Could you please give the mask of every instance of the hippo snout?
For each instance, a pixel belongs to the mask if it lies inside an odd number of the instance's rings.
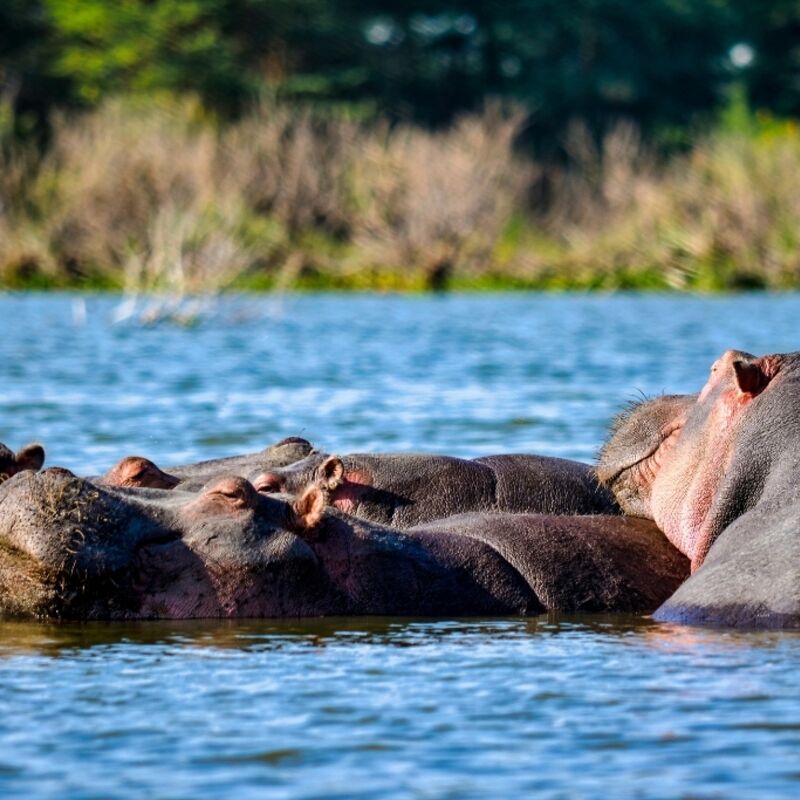
[[[90,610],[101,605],[101,615],[115,617],[117,606],[126,604],[131,597],[123,588],[131,565],[140,547],[176,537],[174,533],[159,526],[156,520],[141,515],[134,520],[131,508],[104,488],[80,478],[65,470],[52,468],[40,473],[22,472],[3,485],[0,500],[0,612],[38,616],[100,616]]]

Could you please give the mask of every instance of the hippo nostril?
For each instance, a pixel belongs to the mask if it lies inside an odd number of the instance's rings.
[[[113,486],[165,489],[173,488],[180,482],[177,478],[164,472],[153,462],[146,458],[138,456],[128,456],[120,461],[105,475],[103,482]]]
[[[146,474],[151,470],[155,468],[155,464],[147,459],[133,456],[124,459],[117,465],[116,469],[123,473],[127,478],[134,479],[140,478]]]
[[[264,493],[277,493],[281,491],[282,487],[281,477],[273,473],[263,473],[253,481],[253,486],[257,492]]]

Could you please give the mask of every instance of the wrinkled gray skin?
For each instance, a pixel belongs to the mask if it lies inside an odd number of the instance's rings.
[[[562,459],[530,455],[496,455],[469,460],[428,454],[351,454],[340,458],[315,451],[304,459],[284,468],[248,475],[259,492],[301,493],[310,485],[326,488],[331,505],[355,516],[404,529],[428,521],[466,512],[530,512],[552,514],[612,514],[620,512],[609,491],[598,483],[593,469],[587,465]]]
[[[95,482],[110,486],[169,489],[178,488],[189,491],[198,491],[209,481],[227,474],[245,475],[285,466],[304,458],[314,451],[310,442],[299,437],[289,437],[255,453],[210,460],[161,470],[154,462],[140,456],[128,456],[122,459],[103,475],[91,478]]]
[[[597,474],[611,486],[624,510],[653,519],[674,545],[692,560],[693,574],[657,612],[656,619],[686,623],[749,627],[800,627],[800,353],[776,354],[760,357],[738,351],[727,351],[713,364],[708,382],[699,394],[681,399],[658,398],[633,409],[602,451]]]
[[[45,452],[43,446],[37,443],[31,443],[21,448],[15,453],[4,444],[0,442],[0,482],[4,481],[21,471],[28,470],[38,471],[43,466],[45,459]]]
[[[256,471],[284,467],[308,456],[314,449],[311,443],[300,437],[288,437],[256,453],[210,460],[192,464],[168,468],[168,472],[180,480],[179,487],[189,490],[197,490],[210,480],[226,474],[246,475]]]
[[[232,476],[215,481],[200,493],[100,486],[60,469],[21,474],[0,486],[0,608],[4,613],[47,618],[97,619],[314,616],[323,615],[428,615],[443,616],[535,614],[548,610],[581,611],[648,611],[664,600],[684,578],[689,565],[650,522],[621,517],[469,514],[402,531],[351,517],[325,505],[324,491],[314,486],[299,498],[259,495],[245,479]]]
[[[602,448],[597,469],[597,475],[601,482],[611,490],[623,513],[638,517],[653,518],[650,506],[651,477],[649,472],[652,458],[658,458],[661,446],[680,429],[690,408],[695,404],[698,395],[666,395],[632,404],[614,421],[610,438]]]

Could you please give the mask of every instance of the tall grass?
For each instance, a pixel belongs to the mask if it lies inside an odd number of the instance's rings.
[[[795,124],[747,116],[698,138],[690,151],[665,161],[649,150],[632,125],[619,125],[598,143],[578,124],[565,141],[570,166],[558,170],[538,164],[514,151],[524,116],[517,110],[492,107],[436,132],[378,121],[370,124],[296,108],[264,104],[236,123],[221,125],[190,101],[165,107],[116,100],[89,114],[57,117],[52,122],[52,140],[44,154],[19,144],[10,134],[8,106],[0,104],[0,280],[6,285],[68,285],[84,281],[137,292],[156,290],[179,296],[238,287],[341,286],[345,287],[438,288],[451,284],[575,287],[731,288],[760,286],[778,288],[800,285],[800,196],[794,182],[800,171],[800,132]],[[533,185],[547,184],[546,202],[530,203]]]
[[[92,115],[78,118],[61,118],[55,121],[52,147],[42,161],[36,188],[43,234],[57,262],[79,274],[84,272],[106,274],[129,290],[158,289],[179,293],[219,289],[252,264],[257,251],[268,253],[273,241],[266,235],[248,237],[249,212],[237,190],[222,179],[219,134],[214,125],[196,118],[196,110],[188,105],[166,110],[154,108],[132,109],[114,102]]]
[[[561,176],[554,191],[555,201],[542,220],[542,228],[557,244],[552,262],[558,270],[557,280],[590,286],[719,289],[756,288],[781,289],[800,286],[800,197],[794,181],[800,167],[800,131],[796,123],[748,117],[748,123],[734,129],[726,125],[699,137],[690,152],[663,162],[644,146],[631,126],[620,125],[596,148],[582,130],[576,130],[570,147],[574,165]],[[550,265],[538,263],[538,269],[547,270]]]
[[[34,221],[36,210],[31,207],[31,188],[37,179],[38,157],[35,149],[18,141],[14,135],[14,122],[11,100],[0,95],[0,281],[10,271],[25,280],[40,270],[52,271],[57,268]]]
[[[369,269],[414,270],[426,286],[442,289],[456,272],[472,276],[491,268],[495,248],[514,208],[518,207],[531,167],[513,154],[513,144],[524,118],[520,112],[507,113],[492,107],[482,116],[461,117],[449,130],[433,134],[404,125],[370,136],[356,165],[356,182],[359,204],[354,217],[354,242],[360,263]]]

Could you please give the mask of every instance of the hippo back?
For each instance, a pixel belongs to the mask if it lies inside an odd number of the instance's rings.
[[[499,510],[537,512],[547,514],[619,514],[619,509],[610,491],[599,484],[594,469],[589,465],[564,459],[533,455],[511,454],[477,458],[474,462],[489,466],[496,476],[496,505]]]

